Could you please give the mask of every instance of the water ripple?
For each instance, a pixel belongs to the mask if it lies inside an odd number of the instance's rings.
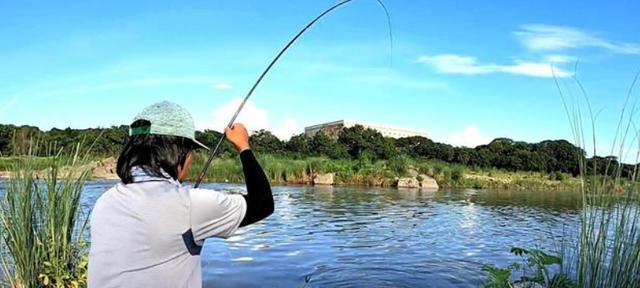
[[[226,240],[211,239],[206,242],[202,255],[204,287],[479,287],[484,279],[481,266],[486,263],[504,265],[517,259],[508,252],[511,246],[553,248],[556,244],[554,239],[563,234],[567,227],[577,227],[577,194],[510,191],[449,190],[436,192],[408,190],[295,186],[273,188],[277,211],[269,219],[239,230],[237,234]],[[100,194],[110,186],[113,182],[90,182],[82,202],[90,206]],[[237,184],[208,184],[208,188],[241,191],[243,187]]]

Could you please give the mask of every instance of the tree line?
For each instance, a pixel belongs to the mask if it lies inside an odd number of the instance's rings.
[[[320,132],[310,138],[302,134],[296,135],[284,142],[267,130],[259,130],[251,135],[250,140],[253,149],[260,153],[281,155],[296,158],[318,156],[336,159],[393,160],[404,157],[435,160],[481,168],[493,168],[511,171],[531,171],[553,173],[567,173],[575,176],[580,173],[580,160],[585,160],[587,172],[593,172],[593,162],[597,163],[596,168],[598,174],[609,174],[613,171],[621,171],[621,176],[630,177],[634,172],[635,165],[620,164],[615,157],[594,157],[587,159],[585,151],[565,140],[547,140],[536,143],[528,143],[505,138],[498,138],[485,145],[481,145],[474,148],[456,147],[419,136],[396,139],[383,136],[375,130],[358,126],[342,129],[336,140]],[[101,156],[117,156],[128,138],[128,126],[124,125],[107,128],[72,129],[52,129],[45,132],[34,126],[0,125],[0,152],[3,156],[27,154],[35,138],[42,143],[48,143],[60,148],[74,148],[79,142],[92,146],[92,153]],[[212,147],[223,135],[211,129],[196,132],[196,139]],[[232,146],[226,141],[221,148],[221,154],[229,156],[234,155]]]

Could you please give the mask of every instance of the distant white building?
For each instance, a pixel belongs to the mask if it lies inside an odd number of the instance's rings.
[[[305,127],[305,135],[308,137],[313,137],[317,132],[321,131],[330,137],[336,139],[342,129],[352,127],[358,125],[378,131],[385,137],[398,138],[417,136],[427,137],[427,134],[421,131],[404,128],[394,127],[386,125],[374,124],[345,120],[339,120],[337,121],[324,123],[311,126]]]

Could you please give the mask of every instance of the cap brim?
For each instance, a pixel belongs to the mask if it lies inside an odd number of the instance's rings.
[[[210,148],[198,141],[194,139],[191,140],[201,148],[208,150],[210,150]]]

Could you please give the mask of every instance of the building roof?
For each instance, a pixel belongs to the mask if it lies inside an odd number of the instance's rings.
[[[356,125],[360,125],[366,128],[370,128],[376,130],[392,130],[409,134],[412,134],[420,136],[427,137],[427,133],[416,129],[405,128],[399,127],[383,124],[377,124],[345,119],[346,120],[339,120],[330,122],[322,123],[310,126],[305,127],[305,130],[310,129],[317,129],[326,126],[342,124],[345,127],[352,127]]]

